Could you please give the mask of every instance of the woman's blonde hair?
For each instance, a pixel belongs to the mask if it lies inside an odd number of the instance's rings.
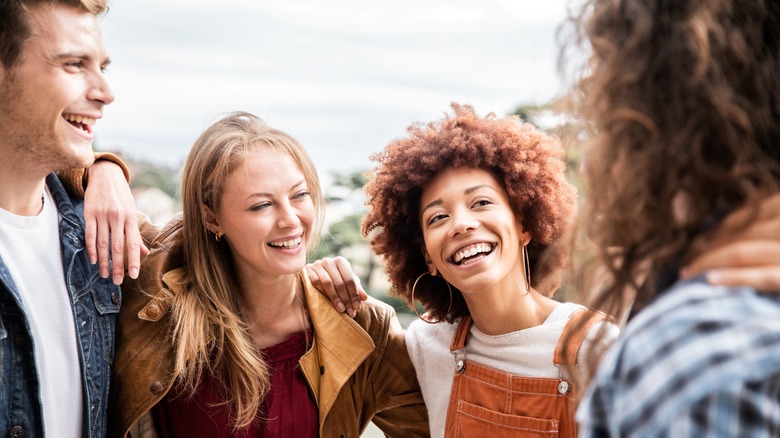
[[[255,115],[235,111],[207,128],[194,143],[183,169],[181,197],[183,209],[183,245],[188,275],[186,293],[177,296],[173,309],[173,336],[176,351],[174,377],[186,392],[193,393],[198,389],[203,373],[208,373],[221,385],[223,398],[234,418],[233,428],[241,429],[250,425],[257,417],[258,411],[270,386],[270,370],[248,334],[231,253],[226,241],[217,241],[212,233],[207,230],[202,206],[206,206],[214,212],[218,211],[228,176],[257,148],[266,148],[288,155],[297,163],[304,175],[315,208],[315,219],[311,235],[312,243],[318,239],[324,213],[323,198],[316,169],[308,155],[299,142],[286,133],[270,127]]]

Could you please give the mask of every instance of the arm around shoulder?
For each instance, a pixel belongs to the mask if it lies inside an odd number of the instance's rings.
[[[80,198],[84,198],[85,194],[85,190],[88,185],[88,168],[75,168],[61,171],[57,173],[67,190],[74,195]],[[106,152],[94,152],[95,161],[105,161],[110,162],[118,166],[124,175],[128,185],[130,180],[130,172],[126,165],[117,155]]]

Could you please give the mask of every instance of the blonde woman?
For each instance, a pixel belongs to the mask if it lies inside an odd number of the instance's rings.
[[[428,436],[427,414],[394,310],[372,299],[362,305],[354,319],[336,310],[326,297],[313,288],[305,272],[306,252],[316,240],[322,223],[323,201],[316,169],[298,141],[247,113],[234,113],[216,122],[197,139],[184,166],[182,190],[183,213],[147,242],[151,252],[142,263],[139,279],[126,284],[117,330],[117,349],[111,386],[110,429],[120,436],[265,436],[358,436],[371,420],[389,436]],[[145,237],[155,232],[146,228]]]

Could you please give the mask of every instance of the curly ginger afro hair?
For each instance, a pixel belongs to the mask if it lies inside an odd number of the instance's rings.
[[[568,263],[568,255],[562,252],[541,258],[542,253],[565,232],[572,219],[576,206],[576,189],[566,180],[562,148],[558,140],[540,132],[532,125],[523,123],[515,116],[499,118],[494,115],[479,117],[471,106],[452,104],[454,116],[446,115],[442,120],[426,124],[416,123],[408,128],[408,137],[393,141],[381,152],[370,157],[376,164],[374,177],[366,186],[368,212],[362,222],[362,234],[369,238],[373,251],[384,259],[391,287],[390,293],[403,299],[412,307],[411,291],[414,281],[422,274],[428,271],[422,251],[424,244],[419,217],[419,205],[422,192],[437,175],[445,169],[463,167],[484,169],[496,177],[503,185],[514,213],[522,219],[522,226],[533,235],[528,247],[533,286],[543,294],[551,294],[559,285],[558,274]],[[414,293],[434,319],[451,321],[469,313],[463,295],[453,286],[451,303],[447,286],[442,280],[424,276]]]

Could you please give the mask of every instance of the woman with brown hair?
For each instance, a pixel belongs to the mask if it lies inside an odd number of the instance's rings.
[[[630,319],[623,334],[599,368],[577,416],[585,436],[778,436],[780,428],[780,298],[744,286],[712,287],[700,277],[681,281],[676,275],[680,267],[695,258],[709,242],[728,240],[761,219],[759,205],[780,187],[780,4],[771,1],[709,0],[628,0],[614,1],[588,0],[577,23],[582,40],[593,48],[585,75],[579,86],[582,108],[596,135],[586,153],[585,169],[589,190],[581,219],[581,236],[590,243],[582,253],[593,254],[580,269],[580,288],[590,306],[617,316],[633,301]],[[728,214],[741,208],[749,212],[724,221]]]
[[[305,150],[294,138],[248,113],[234,113],[214,123],[196,140],[184,166],[182,189],[183,213],[147,243],[151,251],[142,264],[139,279],[125,285],[122,308],[117,327],[117,349],[112,378],[111,428],[118,436],[178,436],[199,437],[358,436],[371,420],[390,436],[428,436],[427,414],[404,342],[404,337],[392,308],[372,299],[362,305],[354,319],[337,311],[312,284],[303,270],[307,252],[317,240],[324,207],[317,173]]]
[[[363,222],[363,233],[369,237],[373,251],[384,258],[393,293],[412,306],[420,299],[427,313],[426,321],[414,321],[406,332],[407,344],[430,415],[432,436],[472,436],[476,433],[508,436],[559,433],[568,436],[577,432],[572,418],[575,394],[566,365],[575,365],[585,348],[578,349],[581,342],[594,347],[589,327],[574,333],[568,346],[560,342],[563,332],[569,333],[570,321],[583,320],[592,325],[602,319],[574,303],[560,303],[548,298],[558,287],[560,271],[569,261],[564,252],[542,255],[565,231],[575,209],[575,188],[565,180],[561,144],[514,117],[479,117],[470,106],[453,105],[454,115],[432,123],[411,125],[408,136],[392,142],[373,158],[377,163],[373,180],[366,187],[369,210]],[[615,326],[606,323],[615,337]]]

